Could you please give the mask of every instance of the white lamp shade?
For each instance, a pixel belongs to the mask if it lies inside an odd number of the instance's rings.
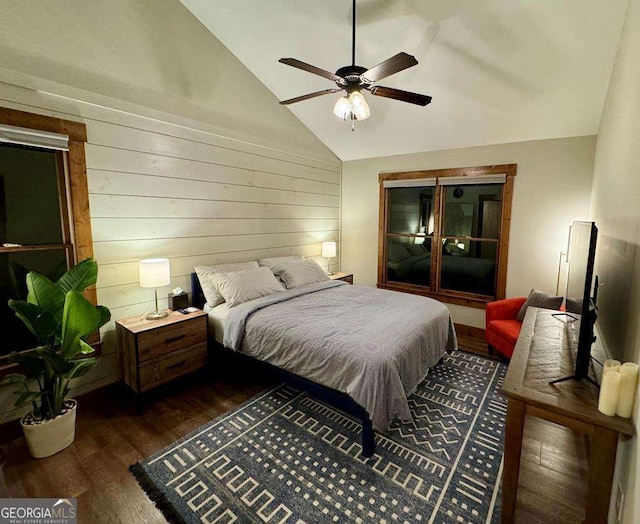
[[[164,258],[155,258],[151,259],[139,260],[139,282],[141,287],[146,288],[155,288],[165,286],[170,284],[170,264],[168,259]]]
[[[370,110],[368,105],[362,93],[358,91],[353,91],[349,96],[349,100],[351,111],[359,121],[364,120],[370,117]]]
[[[322,257],[335,257],[336,255],[336,242],[322,242]]]
[[[349,116],[351,112],[351,105],[348,98],[345,96],[339,98],[335,105],[333,110],[334,114],[343,120],[346,120]]]

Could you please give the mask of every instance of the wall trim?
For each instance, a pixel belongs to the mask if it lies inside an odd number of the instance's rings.
[[[488,346],[485,337],[485,329],[458,323],[454,323],[455,328],[458,341],[459,348],[465,350],[473,352],[480,352],[484,354],[488,354]]]

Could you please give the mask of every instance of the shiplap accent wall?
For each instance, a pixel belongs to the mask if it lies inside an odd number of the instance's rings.
[[[190,275],[195,265],[254,260],[265,257],[301,254],[313,258],[326,268],[326,260],[321,257],[320,242],[328,240],[339,242],[341,165],[338,159],[315,159],[224,137],[203,131],[86,103],[42,95],[35,92],[3,85],[0,91],[0,106],[85,122],[89,139],[86,148],[87,170],[95,257],[99,264],[98,301],[111,309],[113,320],[102,329],[103,357],[99,367],[90,373],[77,388],[76,394],[117,381],[115,320],[153,310],[153,290],[139,288],[137,260],[152,257],[167,257],[171,264],[171,285],[158,290],[161,308],[167,307],[167,295],[174,286],[190,291]],[[0,421],[15,418],[19,413],[9,407],[9,396],[4,389],[0,394]],[[330,269],[338,270],[339,252]]]

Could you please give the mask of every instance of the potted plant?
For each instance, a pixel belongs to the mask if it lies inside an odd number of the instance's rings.
[[[0,384],[12,384],[17,386],[15,407],[32,404],[33,410],[20,420],[32,456],[36,458],[50,456],[67,447],[73,442],[75,434],[76,400],[67,399],[71,381],[82,376],[95,366],[99,359],[92,355],[95,351],[84,339],[94,333],[110,319],[110,312],[106,307],[92,305],[82,294],[85,289],[96,283],[98,267],[94,259],[88,259],[71,268],[56,283],[35,272],[28,273],[26,280],[28,291],[27,301],[9,300],[8,304],[36,338],[38,345],[33,351],[10,354],[9,359],[21,366],[23,373],[9,374]]]

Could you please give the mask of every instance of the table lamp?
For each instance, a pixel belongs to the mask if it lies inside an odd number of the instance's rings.
[[[155,311],[146,315],[146,319],[151,320],[155,320],[164,318],[168,316],[167,311],[158,311],[158,305],[157,288],[170,284],[170,267],[169,260],[165,258],[153,258],[139,261],[139,282],[141,287],[146,288],[154,288],[155,292]]]
[[[330,258],[335,257],[336,255],[336,242],[332,241],[322,242],[322,257],[326,257],[328,265],[327,266],[327,275],[333,275],[333,272],[330,271]]]

